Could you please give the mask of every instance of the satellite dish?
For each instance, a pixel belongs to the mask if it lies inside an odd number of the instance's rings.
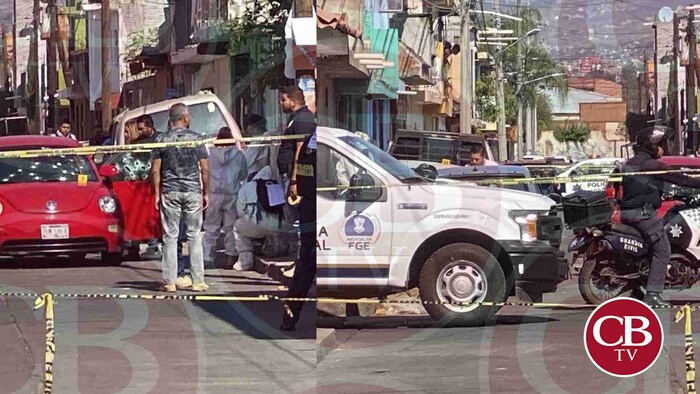
[[[660,9],[658,14],[658,18],[660,22],[672,22],[674,17],[674,12],[670,7],[666,6]]]

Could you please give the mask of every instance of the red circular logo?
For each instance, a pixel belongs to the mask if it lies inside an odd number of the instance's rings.
[[[597,307],[589,317],[584,330],[584,345],[587,353],[592,362],[603,372],[616,377],[631,377],[642,373],[652,366],[660,354],[663,345],[664,335],[660,320],[656,313],[646,304],[638,300],[630,298],[617,298],[605,302]]]

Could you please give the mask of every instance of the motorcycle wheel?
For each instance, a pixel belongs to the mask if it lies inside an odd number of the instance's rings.
[[[630,280],[609,277],[609,275],[619,274],[612,266],[608,265],[598,264],[598,260],[586,260],[583,265],[579,274],[578,283],[580,292],[584,300],[589,304],[597,305],[613,298],[621,296],[630,291],[632,287]]]

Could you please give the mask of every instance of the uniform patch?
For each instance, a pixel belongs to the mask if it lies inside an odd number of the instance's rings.
[[[296,168],[296,172],[297,176],[313,177],[314,175],[314,169],[312,164],[297,164]]]

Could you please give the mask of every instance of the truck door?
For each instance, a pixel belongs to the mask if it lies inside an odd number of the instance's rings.
[[[388,282],[390,257],[392,248],[392,211],[390,190],[383,187],[388,182],[380,173],[370,168],[371,164],[361,156],[349,157],[347,149],[343,150],[325,143],[321,137],[317,151],[319,163],[327,163],[317,168],[318,202],[317,224],[318,280],[319,285],[335,285],[370,284],[383,285]],[[337,186],[349,186],[353,176],[371,180],[378,187],[371,192],[343,189]],[[334,190],[323,190],[330,187]]]
[[[118,199],[124,220],[122,235],[125,241],[146,241],[152,239],[160,238],[161,234],[160,216],[159,212],[155,207],[155,198],[150,174],[151,160],[149,152],[124,152],[112,156],[104,163],[116,166],[120,172],[115,176],[110,178],[111,188]]]

